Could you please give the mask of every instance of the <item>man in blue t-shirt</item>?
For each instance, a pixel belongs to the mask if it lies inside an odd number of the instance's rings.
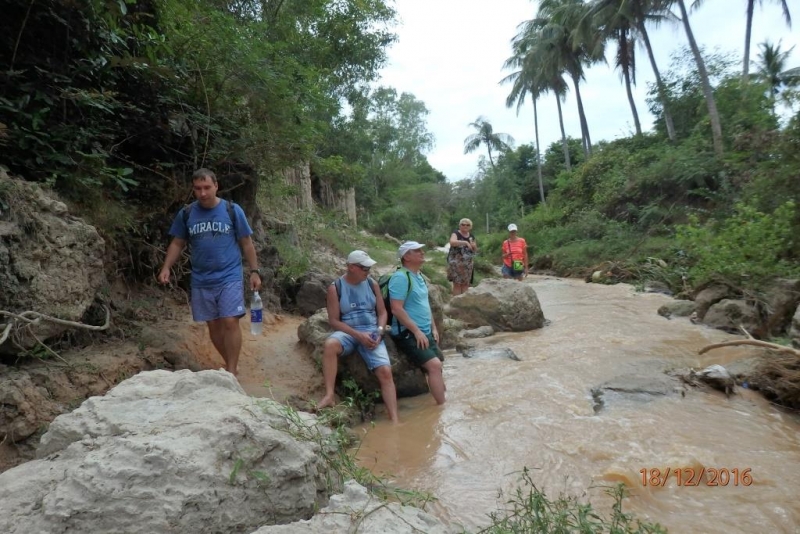
[[[421,367],[427,373],[429,389],[436,402],[441,405],[445,402],[445,386],[442,371],[442,354],[438,347],[439,335],[433,318],[428,296],[428,289],[420,271],[425,259],[423,244],[408,240],[400,246],[398,253],[403,268],[392,275],[388,285],[391,309],[393,315],[392,338],[398,348],[408,356],[410,360]]]
[[[242,268],[242,252],[250,267],[249,288],[257,292],[261,286],[261,279],[256,252],[251,238],[252,232],[242,209],[237,205],[227,206],[228,201],[217,197],[218,185],[216,176],[210,169],[199,169],[192,176],[193,191],[196,201],[177,213],[169,232],[173,238],[167,250],[166,257],[158,278],[161,284],[169,283],[172,266],[176,263],[187,243],[191,244],[192,273],[191,282],[191,307],[194,320],[207,322],[211,340],[225,362],[226,370],[235,376],[242,342],[239,320],[245,313]]]

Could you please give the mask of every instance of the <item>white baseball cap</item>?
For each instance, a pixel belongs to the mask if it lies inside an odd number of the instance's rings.
[[[512,223],[508,225],[508,230],[509,232],[513,231],[517,231],[518,229],[517,225]]]
[[[359,250],[355,250],[348,255],[347,262],[349,264],[356,264],[361,265],[365,267],[371,267],[377,263],[376,261],[370,258],[366,252]]]
[[[424,247],[425,245],[415,241],[406,241],[399,247],[398,254],[399,258],[403,258],[406,253],[411,250],[416,250]]]

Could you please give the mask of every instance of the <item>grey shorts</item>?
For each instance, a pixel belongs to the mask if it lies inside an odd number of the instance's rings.
[[[246,312],[243,287],[243,283],[241,280],[210,288],[192,288],[191,297],[191,308],[194,321],[205,322],[222,318],[232,317],[241,318]]]
[[[359,353],[367,366],[368,370],[372,371],[376,368],[382,366],[391,366],[391,364],[385,344],[382,339],[378,346],[373,350],[368,349],[356,341],[355,338],[344,332],[337,331],[328,336],[337,340],[343,348],[343,353],[339,356],[345,356],[355,351]]]

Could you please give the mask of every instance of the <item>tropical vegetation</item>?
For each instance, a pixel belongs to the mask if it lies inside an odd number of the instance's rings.
[[[371,232],[443,245],[461,217],[473,219],[484,266],[498,257],[506,223],[516,221],[537,265],[563,274],[584,275],[600,264],[614,264],[627,280],[657,279],[682,292],[717,279],[751,290],[777,276],[800,276],[800,72],[781,43],[759,42],[756,61],[749,60],[754,0],[748,0],[744,59],[703,49],[691,24],[692,5],[683,0],[541,0],[531,18],[521,22],[505,63],[508,107],[534,106],[533,144],[517,144],[482,115],[465,127],[464,153],[487,150],[472,178],[452,183],[426,159],[436,140],[427,127],[428,107],[414,95],[378,84],[398,16],[389,0],[57,0],[50,2],[6,0],[0,20],[0,163],[14,174],[54,189],[82,216],[95,223],[110,245],[114,273],[135,284],[151,279],[161,261],[170,218],[189,195],[188,181],[194,168],[209,166],[229,180],[223,187],[251,198],[253,212],[283,217],[288,200],[299,193],[283,178],[285,170],[307,162],[314,184],[355,192],[359,224]],[[546,525],[592,531],[657,532],[660,526],[635,524],[621,509],[621,493],[608,525],[582,504],[569,499],[549,501],[529,483],[512,496],[506,515],[493,516],[489,532],[528,532]],[[623,82],[636,132],[612,142],[592,138],[582,93],[587,68],[606,61],[606,46],[613,47],[613,65]],[[276,285],[292,283],[307,266],[296,236],[270,236],[261,253],[278,257]],[[655,77],[647,103],[656,121],[648,131],[631,96],[637,72],[636,50],[643,48]],[[681,26],[687,43],[668,66],[657,64],[649,34],[659,23]],[[555,97],[561,140],[548,146],[540,146],[537,104]],[[328,214],[325,222],[309,216],[315,246],[356,230],[341,215]],[[561,111],[564,105],[575,105],[580,119],[580,135],[568,136]],[[15,208],[0,186],[0,220]],[[786,0],[779,1],[787,23],[792,19]],[[369,473],[344,473],[370,481]]]
[[[486,264],[497,254],[506,223],[516,220],[536,261],[563,274],[582,274],[604,261],[619,264],[630,277],[658,277],[678,290],[722,276],[734,284],[755,285],[764,277],[797,274],[800,227],[798,70],[783,43],[757,43],[757,60],[748,62],[753,0],[742,7],[748,18],[745,59],[703,49],[693,31],[691,5],[683,0],[542,0],[529,20],[520,21],[505,63],[508,107],[534,106],[533,143],[516,144],[483,116],[464,126],[464,152],[487,151],[472,178],[452,183],[426,159],[436,141],[427,127],[428,107],[415,96],[377,83],[398,18],[391,3],[384,0],[134,0],[43,3],[9,0],[0,23],[0,131],[4,165],[14,174],[51,186],[94,223],[118,250],[116,270],[132,281],[148,279],[162,259],[158,248],[175,208],[188,198],[187,180],[194,168],[208,165],[234,180],[224,187],[255,199],[262,210],[279,212],[297,192],[284,178],[284,170],[308,162],[313,182],[334,190],[354,190],[360,225],[376,233],[443,244],[461,216],[473,219]],[[622,81],[635,130],[631,136],[611,142],[593,139],[582,93],[587,67],[605,62],[608,54]],[[682,28],[688,46],[676,52],[670,65],[657,65],[649,33],[663,23]],[[655,120],[649,131],[631,94],[637,79],[637,50],[644,50],[655,78],[646,103]],[[559,114],[560,142],[540,147],[538,103],[554,97]],[[297,252],[291,242],[274,238],[272,252],[283,256],[281,272],[299,272],[286,265]],[[580,118],[580,135],[569,136],[561,112],[564,105],[575,106]],[[787,3],[780,2],[787,24],[792,19]],[[759,234],[742,236],[737,223]]]

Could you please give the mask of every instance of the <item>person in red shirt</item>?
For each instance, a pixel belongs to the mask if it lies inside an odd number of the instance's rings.
[[[520,282],[528,273],[528,260],[527,245],[525,239],[517,235],[518,230],[517,225],[512,223],[508,225],[509,238],[502,243],[502,257],[503,261],[502,274],[504,278],[512,278]]]

